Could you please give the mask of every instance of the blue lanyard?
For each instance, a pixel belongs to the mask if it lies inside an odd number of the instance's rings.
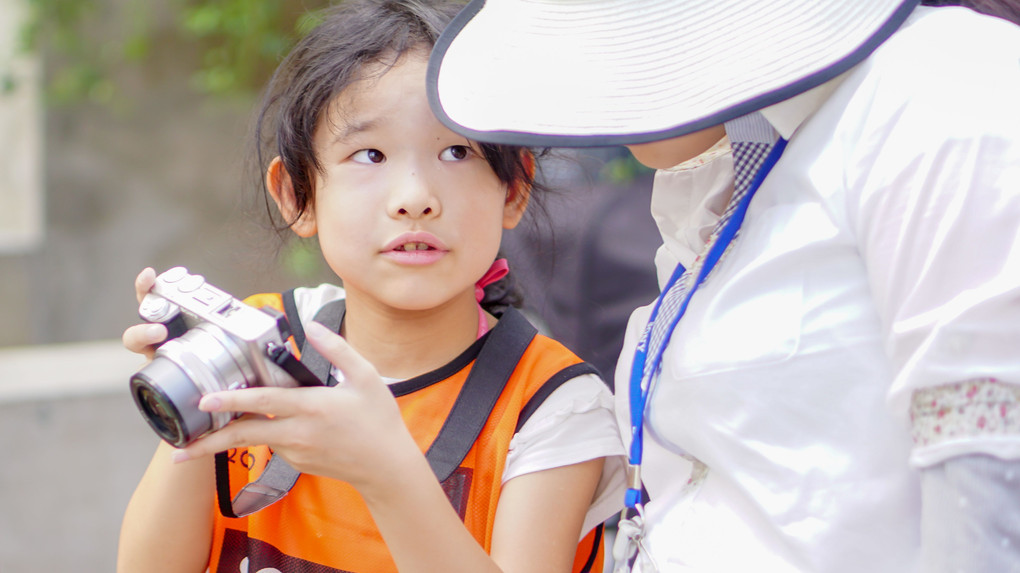
[[[625,502],[628,508],[635,508],[641,499],[640,467],[643,454],[643,421],[648,396],[652,386],[652,379],[659,375],[663,353],[679,320],[683,316],[694,293],[711,272],[735,237],[743,221],[752,198],[785,149],[787,141],[780,137],[756,174],[748,190],[741,198],[730,217],[724,224],[709,251],[694,283],[685,294],[678,311],[669,324],[664,340],[651,360],[651,366],[645,378],[649,337],[665,296],[687,270],[679,263],[657,299],[646,327],[636,348],[631,370],[629,390],[631,426],[631,445],[629,459],[630,469]]]

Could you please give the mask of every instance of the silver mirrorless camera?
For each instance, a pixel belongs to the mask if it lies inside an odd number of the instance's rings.
[[[289,387],[319,385],[323,384],[288,350],[289,326],[283,313],[270,308],[255,309],[208,283],[201,275],[190,274],[184,267],[175,267],[159,275],[153,287],[140,304],[139,313],[145,321],[168,325],[168,340],[157,349],[153,360],[131,377],[130,388],[137,407],[157,434],[173,446],[184,447],[204,434],[221,429],[240,414],[200,412],[198,403],[202,396],[211,392],[258,386]]]

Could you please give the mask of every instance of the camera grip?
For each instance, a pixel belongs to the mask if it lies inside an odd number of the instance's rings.
[[[171,318],[164,320],[148,320],[143,313],[140,315],[142,319],[154,324],[163,324],[167,330],[167,335],[165,339],[153,345],[157,348],[169,341],[179,337],[187,332],[188,328],[183,313],[179,312]]]
[[[168,334],[165,340],[160,343],[160,345],[168,341],[176,338],[184,334],[188,329],[183,313],[179,313],[168,321],[162,322],[167,329]]]
[[[176,338],[186,333],[189,327],[180,308],[162,297],[149,293],[144,297],[139,306],[139,315],[145,322],[156,324],[163,324],[167,330],[166,338],[154,346],[158,347],[168,341]]]

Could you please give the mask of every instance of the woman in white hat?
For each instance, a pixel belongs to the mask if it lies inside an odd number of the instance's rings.
[[[448,126],[474,139],[535,146],[625,145],[658,172],[651,206],[664,242],[656,256],[663,296],[633,314],[616,376],[618,418],[632,452],[631,518],[621,523],[616,563],[641,571],[896,572],[998,572],[1020,570],[1020,112],[1020,27],[961,8],[917,7],[913,0],[474,0],[453,23],[432,52],[428,87],[433,108]]]

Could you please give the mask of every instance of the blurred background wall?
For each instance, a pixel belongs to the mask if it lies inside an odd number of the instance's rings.
[[[113,570],[120,517],[157,441],[126,393],[126,380],[141,362],[119,346],[121,331],[137,319],[132,282],[139,269],[184,265],[237,296],[335,280],[308,245],[282,242],[265,226],[261,191],[245,184],[245,140],[258,89],[289,44],[311,21],[306,12],[329,3],[320,0],[0,0],[0,325],[0,452],[0,573]],[[544,177],[562,192],[547,203],[550,220],[524,227],[507,236],[504,244],[533,319],[611,377],[628,310],[653,298],[656,290],[651,261],[658,239],[648,212],[650,177],[617,148],[582,153],[561,151],[544,166]]]
[[[188,18],[199,20],[204,2],[119,0],[0,0],[7,36],[2,39],[24,51],[23,37],[35,23],[34,49],[25,56],[41,63],[38,79],[0,61],[8,86],[0,95],[0,106],[35,115],[37,134],[24,122],[19,130],[0,133],[0,143],[7,154],[41,142],[38,159],[41,185],[35,192],[43,219],[35,237],[20,244],[0,245],[0,311],[8,327],[0,330],[0,347],[117,337],[135,317],[132,277],[146,265],[162,269],[182,263],[206,272],[219,285],[235,293],[274,288],[294,280],[275,263],[275,237],[253,222],[252,212],[258,213],[260,194],[241,183],[245,140],[257,84],[265,72],[219,87],[201,84],[204,61],[217,57],[232,62],[216,45],[238,39],[201,37]],[[298,15],[303,5],[314,7],[314,2],[264,2]],[[221,3],[221,9],[207,18],[228,18],[228,8],[260,2]],[[5,200],[22,190],[16,182],[0,189]],[[219,26],[246,25],[240,14],[235,22],[221,22]],[[261,54],[260,61],[273,62],[277,54]],[[21,23],[11,24],[11,14],[22,13]]]

